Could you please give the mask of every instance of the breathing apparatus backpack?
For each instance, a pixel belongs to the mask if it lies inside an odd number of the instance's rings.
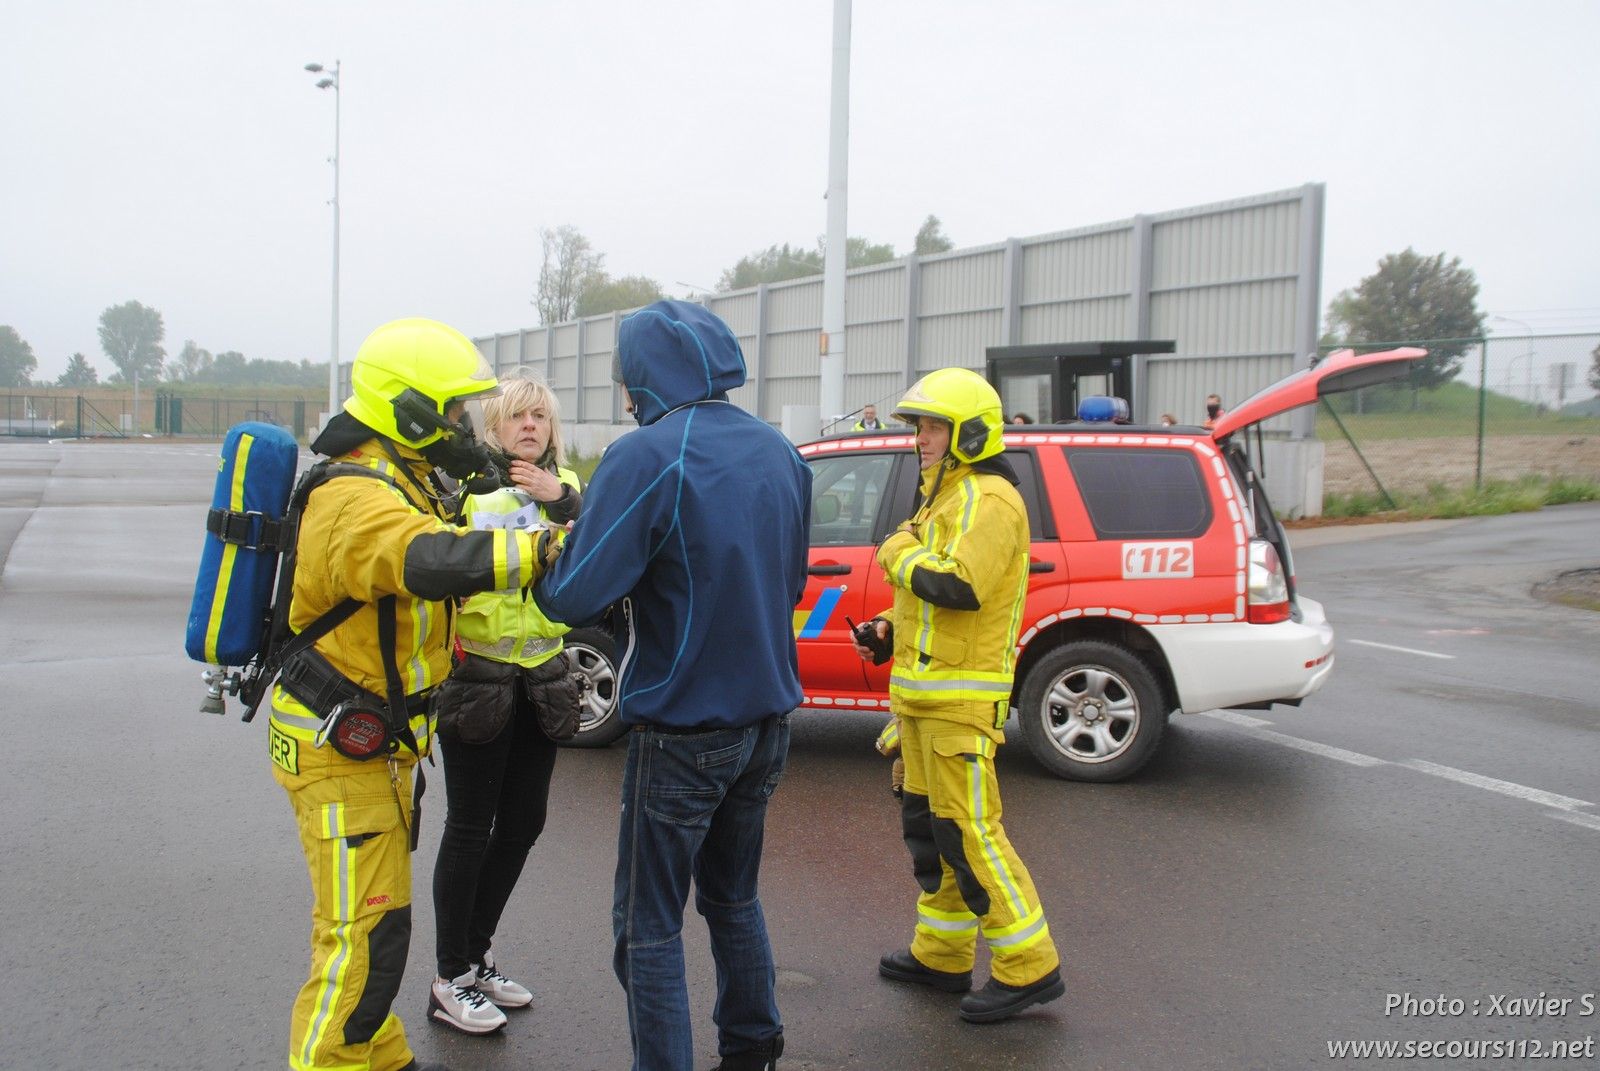
[[[380,598],[379,637],[383,652],[390,700],[370,694],[344,678],[312,649],[312,645],[366,604],[348,596],[295,634],[289,624],[299,524],[311,491],[338,475],[374,478],[398,488],[394,479],[361,465],[321,460],[295,481],[299,448],[292,436],[272,425],[249,422],[232,427],[224,440],[186,634],[186,650],[192,659],[214,665],[201,675],[208,687],[200,712],[224,714],[224,694],[236,695],[244,705],[242,721],[250,722],[272,683],[293,663],[284,683],[300,697],[315,697],[327,718],[316,744],[328,741],[346,757],[361,759],[386,756],[403,744],[416,750],[394,654],[395,596]]]

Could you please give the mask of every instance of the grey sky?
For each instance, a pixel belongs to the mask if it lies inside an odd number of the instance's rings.
[[[163,312],[170,355],[186,340],[255,357],[326,360],[329,339],[333,101],[302,65],[343,60],[341,359],[348,361],[370,328],[399,315],[434,315],[475,336],[533,325],[540,227],[574,224],[590,238],[613,274],[648,274],[675,296],[709,285],[740,256],[779,241],[810,245],[824,229],[832,0],[539,3],[276,2],[272,4],[0,0],[0,317],[34,346],[40,377],[56,377],[76,350],[110,373],[95,332],[101,309],[134,298]],[[856,0],[853,32],[849,231],[906,251],[924,215],[935,212],[959,247],[1081,226],[1316,182],[1328,185],[1322,304],[1402,247],[1458,255],[1479,275],[1482,307],[1545,329],[1600,329],[1600,95],[1592,71],[1600,8],[1593,0],[1385,0],[1075,3]]]

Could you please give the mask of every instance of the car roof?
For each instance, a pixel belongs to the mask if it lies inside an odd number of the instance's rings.
[[[1005,441],[1011,445],[1026,444],[1024,437],[1050,433],[1094,434],[1098,436],[1144,436],[1154,435],[1210,438],[1210,430],[1191,425],[1166,426],[1162,425],[1116,424],[1097,422],[1071,422],[1054,424],[1007,425],[1004,434]],[[850,430],[820,437],[799,445],[806,446],[828,442],[871,438],[901,440],[910,439],[915,432],[909,427],[881,430]]]

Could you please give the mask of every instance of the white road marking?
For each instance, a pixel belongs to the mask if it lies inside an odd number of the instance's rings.
[[[1462,784],[1562,811],[1554,817],[1583,827],[1600,831],[1600,815],[1584,813],[1578,809],[1596,806],[1590,802],[1418,759],[1391,761],[1296,737],[1266,728],[1271,722],[1234,711],[1220,709],[1200,712],[1204,716],[1233,726],[1243,734],[1291,748],[1360,767],[1395,765]]]
[[[1565,812],[1555,816],[1560,820],[1595,830],[1600,831],[1600,816],[1574,812]]]
[[[1204,716],[1235,725],[1250,727],[1264,727],[1272,724],[1269,720],[1261,719],[1235,711],[1223,709],[1216,709],[1201,712]]]
[[[1357,645],[1446,660],[1453,660],[1455,656],[1446,654],[1375,642],[1356,639],[1352,639],[1345,642]]]
[[[1254,736],[1269,740],[1295,749],[1319,755],[1355,766],[1369,767],[1389,764],[1386,760],[1328,745],[1291,736],[1271,730],[1259,728],[1251,728],[1243,730]]]
[[[1530,787],[1416,759],[1407,759],[1396,764],[1415,770],[1489,791],[1563,810],[1592,807],[1592,803]]]

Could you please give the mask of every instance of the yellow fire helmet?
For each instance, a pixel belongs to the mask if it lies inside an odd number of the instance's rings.
[[[969,464],[1000,454],[1004,448],[1002,436],[1004,425],[1002,406],[997,392],[981,375],[967,368],[945,368],[931,372],[914,384],[895,407],[892,416],[913,425],[919,416],[932,416],[948,421],[952,427],[950,453],[959,461]]]
[[[363,424],[382,435],[418,447],[431,444],[452,430],[444,414],[452,402],[491,395],[499,388],[492,369],[467,336],[440,322],[423,318],[408,318],[390,322],[375,329],[361,345],[352,367],[352,392],[342,408]]]

